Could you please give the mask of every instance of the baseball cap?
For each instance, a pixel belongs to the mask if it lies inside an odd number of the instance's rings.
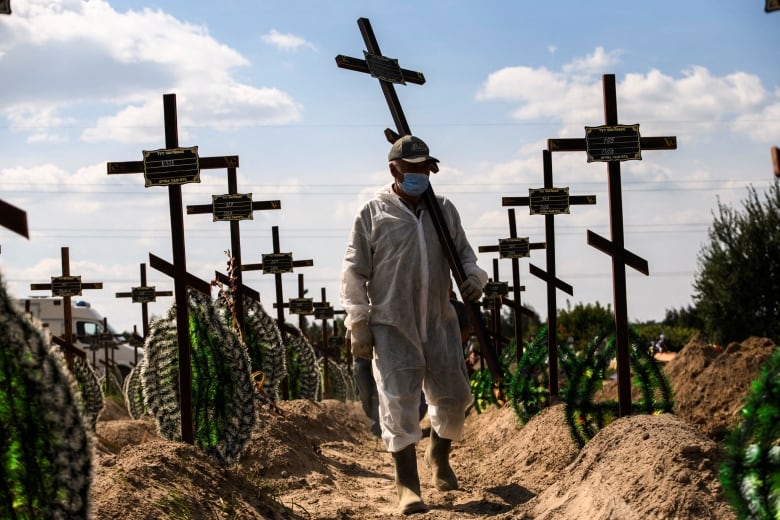
[[[429,161],[433,161],[432,171],[437,172],[439,167],[435,164],[439,162],[437,159],[429,155],[429,149],[426,143],[419,138],[411,135],[405,135],[396,140],[393,144],[388,154],[388,161],[401,160],[413,163],[419,163]]]

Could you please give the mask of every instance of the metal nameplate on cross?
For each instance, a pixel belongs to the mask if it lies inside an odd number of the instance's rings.
[[[173,296],[173,291],[157,291],[155,286],[147,286],[147,282],[146,263],[140,263],[140,286],[132,287],[130,292],[119,292],[115,293],[115,298],[131,298],[132,303],[141,303],[142,311],[142,327],[143,337],[146,338],[149,333],[148,303],[156,302],[157,296]]]

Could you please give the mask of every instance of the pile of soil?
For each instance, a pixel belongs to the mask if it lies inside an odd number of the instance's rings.
[[[463,442],[453,443],[452,466],[459,478],[461,490],[441,493],[430,485],[431,475],[422,458],[429,441],[424,437],[416,447],[423,497],[431,511],[413,516],[422,519],[598,519],[737,518],[724,498],[717,478],[723,433],[734,424],[751,382],[758,376],[760,363],[770,355],[776,345],[766,338],[752,338],[719,352],[697,337],[663,367],[675,394],[675,414],[629,416],[618,419],[600,431],[582,450],[577,448],[564,421],[563,404],[550,407],[522,426],[510,407],[492,407],[481,414],[469,413]],[[358,402],[280,401],[277,409],[263,408],[247,450],[237,464],[225,469],[194,446],[158,439],[152,419],[130,420],[119,405],[110,401],[98,420],[95,463],[91,496],[94,519],[192,518],[197,519],[316,519],[359,520],[397,518],[392,459],[379,440],[372,436]],[[605,381],[605,394],[613,391]]]

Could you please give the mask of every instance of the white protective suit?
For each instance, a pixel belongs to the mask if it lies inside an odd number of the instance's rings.
[[[377,383],[382,437],[389,452],[397,452],[421,439],[418,410],[421,389],[425,392],[432,429],[443,439],[461,440],[466,411],[472,400],[462,347],[457,315],[449,301],[450,271],[448,262],[429,213],[421,201],[416,216],[388,185],[361,208],[356,217],[342,267],[341,300],[347,314],[346,326],[368,319],[374,338],[373,372]],[[444,197],[437,198],[466,275],[476,274],[484,287],[488,274],[476,265],[476,256],[466,237],[456,208]]]

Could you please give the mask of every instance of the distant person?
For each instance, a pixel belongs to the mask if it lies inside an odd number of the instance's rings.
[[[388,155],[389,169],[394,181],[380,190],[357,213],[346,249],[341,276],[341,301],[347,313],[345,324],[350,331],[353,351],[356,356],[372,359],[374,376],[377,384],[382,438],[395,463],[395,478],[400,513],[408,514],[428,510],[421,497],[415,446],[422,436],[419,418],[420,392],[425,391],[431,425],[430,444],[424,459],[432,469],[432,484],[440,491],[457,489],[458,481],[449,463],[451,442],[462,438],[466,409],[473,402],[464,361],[457,316],[449,302],[450,270],[431,215],[422,201],[423,193],[429,188],[429,173],[438,171],[437,159],[430,156],[428,146],[419,138],[408,135],[395,140]],[[457,210],[449,200],[439,196],[434,200],[439,207],[466,275],[459,289],[464,299],[477,302],[489,277],[476,263],[477,258],[465,235]]]

